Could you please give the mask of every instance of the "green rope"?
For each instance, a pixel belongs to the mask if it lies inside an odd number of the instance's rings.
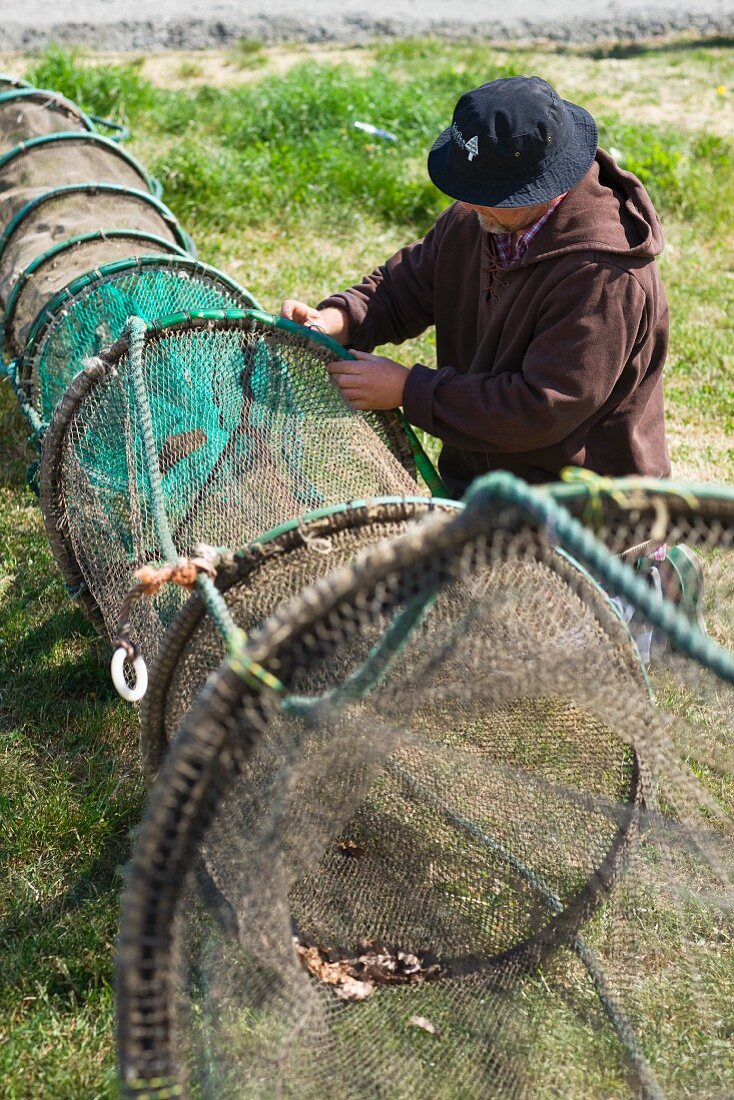
[[[88,115],[89,119],[97,126],[103,126],[113,132],[111,140],[117,143],[128,141],[131,137],[131,133],[128,127],[96,115]]]
[[[402,651],[415,627],[419,624],[435,601],[436,594],[422,594],[413,598],[388,626],[379,642],[370,650],[366,659],[341,685],[315,697],[288,695],[283,701],[283,708],[286,712],[303,716],[326,705],[356,700],[368,694],[385,675],[393,661]]]
[[[158,540],[166,560],[173,565],[179,561],[179,555],[173,541],[166,513],[157,451],[155,443],[151,411],[143,371],[143,356],[147,326],[145,319],[131,316],[128,320],[129,346],[129,361],[140,422],[153,515],[154,523]]]
[[[677,607],[661,598],[634,572],[633,568],[614,555],[589,531],[545,492],[532,488],[511,474],[500,470],[481,477],[473,483],[464,499],[467,506],[465,516],[476,510],[485,515],[490,514],[497,504],[514,505],[545,528],[551,541],[560,545],[592,571],[604,585],[635,605],[653,625],[666,633],[674,647],[706,668],[726,682],[734,685],[734,655],[700,632]]]
[[[143,354],[148,326],[145,320],[139,317],[130,317],[126,330],[129,337],[129,361],[144,447],[145,462],[156,534],[162,551],[169,564],[177,564],[181,559],[174,542],[166,511],[159,463],[153,429],[152,415],[145,382],[143,366]],[[196,582],[209,613],[225,641],[229,653],[240,653],[245,640],[245,634],[236,626],[224,599],[209,576],[199,572]]]
[[[403,410],[397,409],[398,416],[407,439],[416,467],[433,497],[446,498],[448,494],[446,487],[437,470],[420,441],[414,429],[405,416]]]
[[[196,583],[201,593],[209,614],[220,633],[224,639],[229,653],[240,652],[247,639],[246,633],[239,628],[234,621],[224,598],[210,577],[203,573],[198,575]]]
[[[36,447],[49,425],[41,418],[28,398],[27,394],[18,377],[18,360],[14,359],[3,366],[2,373],[7,377],[20,406],[20,410],[25,417],[32,430],[31,442]]]

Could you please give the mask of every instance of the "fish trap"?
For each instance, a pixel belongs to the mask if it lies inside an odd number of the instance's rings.
[[[259,312],[236,310],[185,315],[129,329],[114,346],[88,363],[67,389],[44,437],[40,475],[41,505],[52,547],[67,583],[99,626],[114,636],[136,570],[149,563],[166,564],[194,556],[199,543],[222,548],[242,545],[283,521],[342,500],[417,492],[412,452],[397,413],[354,413],[330,378],[325,365],[344,350],[309,330]],[[164,629],[182,600],[167,588],[157,598],[133,605],[127,637],[149,657],[157,649]]]
[[[249,293],[216,269],[192,259],[172,255],[129,258],[106,264],[72,281],[50,300],[32,325],[21,355],[15,365],[15,373],[25,400],[44,422],[48,423],[56,405],[86,359],[95,356],[118,339],[131,315],[149,320],[186,310],[246,309],[258,305]]]
[[[732,494],[682,495],[659,482],[656,492],[617,490],[604,528],[612,541],[631,548],[648,508],[662,534],[662,499],[695,539],[705,576],[707,637],[552,498],[501,475],[480,481],[461,514],[431,516],[396,539],[380,543],[280,607],[207,681],[171,742],[137,839],[123,902],[116,978],[120,1072],[124,1097],[355,1098],[724,1097],[734,1086],[734,1061],[729,1032],[732,991],[732,650]],[[614,599],[633,601],[676,657],[646,673]],[[571,502],[582,511],[578,485]]]
[[[188,252],[193,252],[190,240],[168,208],[150,194],[109,184],[78,184],[53,189],[38,196],[22,208],[6,228],[0,240],[0,303],[6,304],[15,284],[37,259],[60,244],[72,238],[127,229],[167,240]]]
[[[95,132],[94,123],[78,106],[58,93],[29,87],[4,90],[0,84],[0,155],[33,138],[61,132]]]

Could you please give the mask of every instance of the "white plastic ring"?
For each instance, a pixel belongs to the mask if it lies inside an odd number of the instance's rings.
[[[135,675],[135,687],[129,687],[124,675],[124,665],[127,658],[127,651],[122,647],[117,649],[113,655],[111,663],[111,674],[114,685],[119,695],[125,700],[131,702],[141,701],[147,691],[148,681],[147,667],[143,658],[139,656],[134,659],[133,664]]]

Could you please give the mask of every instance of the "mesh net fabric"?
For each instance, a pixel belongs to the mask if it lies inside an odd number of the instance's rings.
[[[406,440],[392,415],[352,412],[328,376],[325,365],[333,355],[305,332],[298,336],[247,317],[241,320],[188,321],[151,333],[144,348],[143,369],[162,481],[165,512],[177,551],[188,558],[198,542],[218,546],[240,546],[282,522],[319,507],[365,496],[415,493],[415,477],[400,464],[410,456],[392,453]],[[84,607],[113,634],[136,568],[163,558],[148,479],[142,429],[125,340],[78,375],[60,402],[45,438],[41,470],[41,502],[50,542],[69,585],[85,584]],[[151,655],[181,598],[165,589],[154,601],[138,601],[132,610],[130,639]]]
[[[4,226],[31,200],[63,183],[112,183],[128,188],[149,190],[149,183],[146,173],[135,161],[109,141],[92,135],[82,135],[69,138],[60,136],[46,140],[41,139],[5,159],[0,165],[0,224]]]
[[[253,305],[252,297],[206,265],[180,257],[161,258],[154,261],[150,258],[110,270],[102,268],[96,276],[85,281],[83,286],[51,304],[31,333],[32,345],[25,348],[19,366],[19,374],[32,405],[47,422],[65,390],[86,359],[97,354],[120,337],[129,317],[135,315],[149,319],[184,310],[247,308]]]
[[[89,131],[92,127],[79,108],[61,96],[54,93],[32,89],[0,100],[0,156],[17,145],[32,138],[56,132]]]
[[[139,256],[174,253],[181,254],[182,250],[173,241],[134,231],[126,232],[118,230],[100,234],[93,234],[52,251],[33,265],[32,272],[26,271],[16,285],[4,319],[6,344],[12,354],[21,355],[33,323],[53,296],[77,277],[114,261]]]
[[[177,1081],[186,1096],[390,1098],[727,1096],[734,1081],[730,1012],[732,985],[731,687],[681,656],[655,663],[651,693],[626,629],[597,585],[520,516],[485,506],[452,518],[433,518],[366,554],[283,607],[255,634],[241,659],[222,666],[189,710],[155,785],[136,849],[123,907],[117,977],[120,1063],[127,1096],[157,1096]],[[707,576],[707,622],[721,640],[732,627],[732,519],[713,510],[693,523]],[[281,681],[282,692],[256,686],[250,662]],[[609,531],[628,547],[636,522]]]
[[[129,229],[150,234],[180,245],[183,237],[175,219],[150,196],[142,192],[85,188],[51,192],[29,211],[16,226],[0,254],[0,304],[4,305],[21,273],[36,259],[52,247],[73,237],[110,230]]]
[[[305,517],[281,532],[256,541],[234,555],[232,561],[220,567],[217,580],[234,623],[247,634],[264,621],[283,602],[320,577],[352,562],[360,550],[377,542],[394,538],[432,510],[446,510],[460,506],[426,500],[375,500],[368,503],[343,507],[325,516]],[[165,635],[150,674],[149,687],[141,708],[141,747],[145,771],[151,782],[155,777],[169,745],[201,686],[226,657],[226,643],[206,610],[206,606],[199,593],[189,598]]]

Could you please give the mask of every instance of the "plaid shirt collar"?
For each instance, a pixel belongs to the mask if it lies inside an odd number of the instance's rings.
[[[528,246],[566,195],[566,192],[557,197],[548,208],[535,223],[518,233],[511,233],[489,234],[493,246],[496,263],[501,268],[510,268],[519,264],[526,251]]]

